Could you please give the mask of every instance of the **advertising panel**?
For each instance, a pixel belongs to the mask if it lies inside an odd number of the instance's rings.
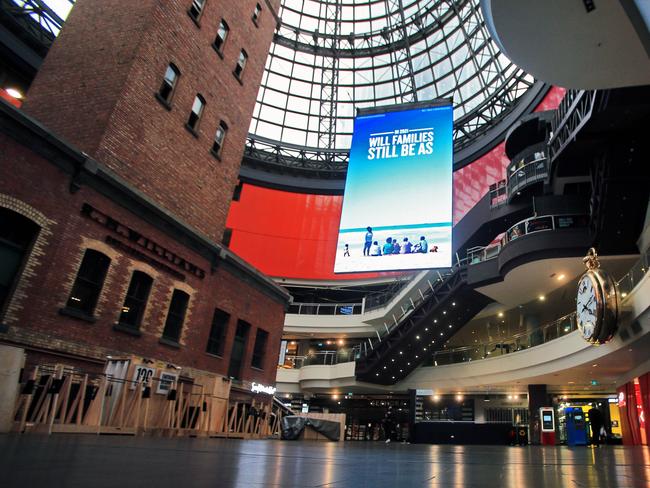
[[[376,113],[361,113],[355,118],[354,129],[340,223],[334,273],[402,270],[451,267],[452,261],[452,181],[453,147],[452,135],[453,117],[451,103],[446,103],[433,106],[406,108]]]

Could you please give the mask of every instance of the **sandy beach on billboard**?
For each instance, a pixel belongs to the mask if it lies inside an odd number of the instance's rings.
[[[335,273],[374,271],[382,271],[437,268],[450,268],[450,255],[449,248],[446,250],[440,250],[436,253],[419,253],[379,256],[356,256],[342,257],[338,259],[335,265]]]
[[[395,239],[402,245],[406,236],[413,245],[418,243],[421,236],[425,236],[430,251],[434,246],[438,246],[438,252],[384,255],[380,256],[364,256],[362,251],[366,232],[340,232],[339,236],[334,273],[349,272],[439,268],[447,268],[451,266],[451,226],[440,227],[393,228],[373,231],[373,239],[382,249],[388,237]],[[350,256],[345,256],[345,244],[348,244]]]

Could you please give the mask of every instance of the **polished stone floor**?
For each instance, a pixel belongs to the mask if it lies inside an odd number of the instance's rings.
[[[106,436],[37,436],[0,435],[0,487],[165,487],[330,487],[334,488],[443,487],[514,487],[519,488],[580,487],[650,487],[650,448],[604,447],[599,448],[468,446],[436,446],[353,442],[343,443],[324,443],[293,441],[254,441],[180,438],[176,439]]]

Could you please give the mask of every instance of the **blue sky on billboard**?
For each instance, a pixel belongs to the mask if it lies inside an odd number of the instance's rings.
[[[356,116],[338,239],[335,272],[369,271],[447,267],[451,265],[452,177],[453,149],[452,130],[452,105],[425,107]],[[373,227],[371,249],[365,244],[368,227]],[[400,246],[390,246],[389,239]]]

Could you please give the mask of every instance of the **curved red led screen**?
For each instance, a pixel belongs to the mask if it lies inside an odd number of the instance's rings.
[[[322,195],[288,192],[244,184],[239,201],[232,201],[226,225],[232,232],[229,249],[269,276],[313,280],[343,280],[360,279],[391,275],[396,273],[368,273],[337,275],[333,273],[339,223],[343,197],[338,195]],[[501,143],[476,161],[455,172],[453,176],[454,196],[453,220],[456,224],[478,201],[487,192],[489,185],[505,178],[505,171],[508,161]],[[564,95],[564,89],[552,87],[535,111],[555,109]]]

